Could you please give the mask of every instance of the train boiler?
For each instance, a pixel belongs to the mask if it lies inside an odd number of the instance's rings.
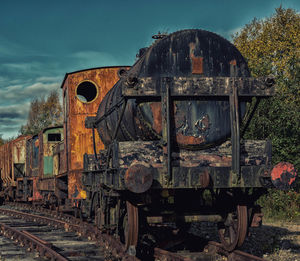
[[[244,140],[242,135],[252,113],[246,113],[247,103],[251,103],[253,96],[258,99],[273,96],[275,89],[273,77],[252,78],[245,60],[239,52],[230,42],[211,32],[196,29],[179,31],[168,35],[156,35],[156,40],[150,47],[141,49],[136,63],[128,70],[120,69],[119,74],[121,78],[106,95],[99,106],[96,116],[86,118],[85,125],[92,130],[91,136],[95,129],[106,148],[96,151],[99,146],[94,138],[94,154],[84,154],[84,171],[82,175],[82,181],[87,193],[85,204],[89,206],[89,216],[95,219],[97,226],[120,236],[127,249],[134,251],[143,235],[147,234],[149,224],[171,222],[183,229],[192,221],[210,221],[218,223],[220,240],[225,248],[230,251],[243,243],[247,233],[248,225],[257,226],[261,219],[261,214],[254,204],[258,197],[279,180],[281,184],[288,187],[293,183],[296,173],[291,164],[283,162],[280,168],[271,166],[271,145],[269,141],[253,140]],[[282,179],[283,175],[289,178]]]

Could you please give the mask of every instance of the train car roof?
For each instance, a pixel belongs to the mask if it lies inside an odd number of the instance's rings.
[[[61,125],[57,126],[52,126],[45,128],[41,131],[43,133],[50,129],[61,128],[63,128],[63,126]]]
[[[12,144],[19,141],[23,139],[28,139],[32,136],[30,135],[22,135],[18,136],[19,137],[12,139],[14,140],[10,140],[1,145],[0,147],[4,146],[6,144],[11,143]]]
[[[91,70],[102,69],[111,68],[126,67],[132,67],[128,65],[121,65],[119,66],[110,66],[96,67],[85,69],[80,70],[67,73],[66,73],[60,88],[63,88],[64,84],[66,80],[69,75],[77,73]]]

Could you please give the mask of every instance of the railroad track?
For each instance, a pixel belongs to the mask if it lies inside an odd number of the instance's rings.
[[[21,236],[13,236],[7,232],[8,237],[12,238],[20,244],[38,252],[40,256],[45,256],[53,260],[118,260],[137,261],[141,260],[172,261],[189,261],[204,260],[208,261],[215,260],[217,254],[224,256],[230,261],[265,261],[263,259],[238,250],[229,253],[223,249],[221,244],[210,240],[202,252],[191,252],[185,251],[178,253],[170,252],[164,249],[158,248],[153,248],[153,257],[142,257],[138,258],[125,252],[124,247],[117,238],[101,232],[92,224],[80,220],[70,215],[63,214],[58,212],[40,207],[35,207],[27,204],[13,203],[9,203],[8,205],[0,207],[0,222],[4,221],[8,225],[10,221],[13,226],[20,231],[26,230],[25,234],[39,242],[32,242],[28,239],[21,239]],[[17,217],[13,221],[7,218],[7,215]],[[1,230],[7,231],[2,225]],[[79,239],[79,236],[86,239]]]
[[[55,224],[54,221],[47,217],[43,216],[37,219],[37,215],[23,213],[23,212],[2,208],[0,211],[0,233],[7,238],[13,241],[28,250],[35,251],[39,256],[48,258],[52,260],[61,261],[74,260],[78,261],[83,260],[97,260],[102,261],[106,260],[106,256],[96,243],[88,240],[84,240],[75,233],[70,231],[66,231],[59,223]],[[3,258],[7,259],[9,257],[0,255]],[[12,220],[11,216],[15,217]]]
[[[34,260],[39,261],[45,260],[44,258],[37,256],[39,255],[35,252],[28,252],[26,248],[25,247],[21,247],[9,238],[4,237],[0,235],[0,260],[10,261],[11,260],[21,260],[30,261]]]

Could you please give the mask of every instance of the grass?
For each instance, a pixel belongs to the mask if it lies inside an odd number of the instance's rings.
[[[300,193],[293,190],[287,191],[283,191],[275,189],[269,189],[269,193],[263,196],[258,200],[258,204],[262,207],[262,210],[264,215],[264,219],[268,222],[276,221],[280,221],[296,223],[300,224]]]

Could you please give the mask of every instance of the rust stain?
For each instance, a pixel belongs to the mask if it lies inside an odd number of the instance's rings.
[[[209,117],[210,116],[206,115],[202,117],[202,119],[197,120],[195,124],[195,126],[200,132],[200,133],[204,135],[206,130],[208,130],[210,125]]]
[[[237,65],[237,61],[235,59],[230,61],[230,65],[236,66]]]
[[[278,186],[292,185],[292,183],[294,183],[296,179],[297,173],[295,169],[293,164],[286,162],[280,162],[272,169],[271,176],[272,182],[278,184]]]
[[[200,183],[202,188],[205,188],[209,186],[210,180],[210,176],[208,170],[206,169],[205,171],[201,173],[200,178]]]
[[[1,177],[3,184],[3,186],[7,187],[10,186],[16,186],[16,181],[14,164],[16,163],[20,164],[24,164],[24,170],[25,168],[25,157],[26,141],[29,136],[21,136],[16,139],[9,142],[0,147],[0,161]]]
[[[191,43],[189,44],[190,50],[190,57],[192,61],[192,74],[203,74],[203,57],[201,57],[195,56],[194,52],[196,47],[195,43]]]
[[[177,140],[178,144],[183,145],[194,145],[201,144],[205,142],[205,139],[202,137],[196,137],[190,136],[186,136],[181,133],[177,133],[176,138],[176,142]]]
[[[162,131],[162,118],[161,107],[161,103],[159,102],[152,102],[150,105],[153,116],[153,123],[152,127],[156,132],[156,133],[160,134]]]
[[[93,154],[93,141],[91,129],[86,129],[84,125],[86,116],[95,116],[100,103],[109,90],[110,90],[119,79],[118,73],[119,69],[125,67],[114,67],[110,68],[99,68],[78,72],[68,75],[63,87],[63,93],[67,93],[64,99],[64,107],[66,110],[65,115],[67,115],[67,119],[64,125],[65,134],[64,132],[65,141],[64,146],[64,151],[60,153],[60,158],[65,159],[65,163],[67,160],[68,170],[65,171],[82,170],[83,168],[83,156],[85,153],[89,154]],[[96,99],[89,103],[81,102],[76,96],[76,88],[82,81],[90,81],[95,83],[98,92]],[[96,148],[97,150],[104,149],[104,145],[95,131]],[[81,181],[77,179],[80,188]],[[78,195],[85,195],[83,193],[78,192]],[[58,173],[62,173],[60,169]]]
[[[263,213],[254,213],[251,223],[251,227],[259,227],[261,224],[263,216]]]
[[[43,198],[38,188],[38,180],[39,178],[37,177],[32,178],[33,180],[33,195],[32,200],[34,201],[38,200],[42,200]]]
[[[71,171],[68,175],[68,197],[71,199],[83,199],[86,197],[86,193],[84,189],[83,190],[82,179],[82,173],[79,171]]]
[[[124,180],[126,188],[132,192],[137,193],[143,193],[148,190],[151,186],[153,181],[153,174],[151,168],[145,166],[141,164],[134,164],[136,165],[132,165],[129,169],[128,168],[124,176]]]

